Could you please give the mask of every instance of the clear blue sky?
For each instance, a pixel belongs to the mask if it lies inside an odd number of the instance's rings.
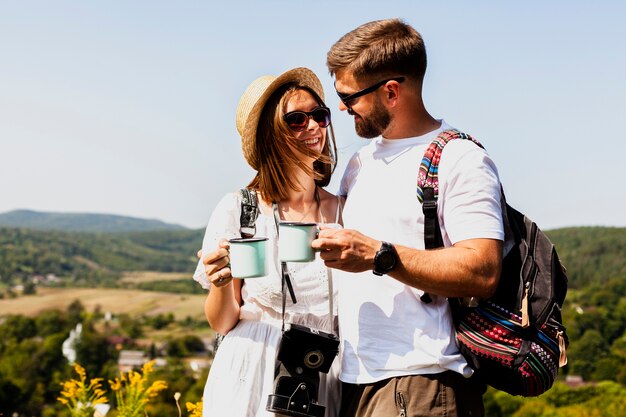
[[[430,113],[479,138],[496,162],[510,202],[546,228],[587,225],[626,226],[626,135],[623,130],[626,111],[626,1],[384,1],[344,0],[290,1],[284,0],[209,2],[205,1],[0,1],[0,212],[23,208],[45,211],[109,213],[157,219],[196,228],[204,227],[213,208],[223,194],[244,186],[253,175],[242,156],[234,121],[238,99],[252,79],[298,66],[310,67],[322,78],[330,108],[336,109],[338,101],[324,63],[327,50],[342,34],[369,20],[400,16],[422,33],[430,59],[425,82],[425,100]],[[346,161],[365,141],[355,136],[350,117],[335,110],[333,121],[340,148],[340,164],[330,189],[335,191]]]

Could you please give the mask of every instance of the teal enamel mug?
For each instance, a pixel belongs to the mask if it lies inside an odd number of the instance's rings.
[[[230,260],[231,275],[235,278],[254,278],[266,276],[268,272],[266,259],[267,245],[268,238],[262,237],[255,237],[251,238],[235,238],[229,240],[230,246],[230,252],[229,256]]]
[[[279,225],[279,259],[283,262],[312,262],[315,258],[315,252],[311,245],[313,240],[317,237],[319,230],[317,223],[289,222],[281,222]]]

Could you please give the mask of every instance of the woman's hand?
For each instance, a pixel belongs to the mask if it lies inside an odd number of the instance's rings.
[[[205,272],[213,286],[220,287],[226,286],[232,282],[232,278],[230,266],[229,249],[229,242],[223,238],[218,244],[218,249],[213,252],[206,254],[202,260],[205,267]],[[198,256],[202,256],[202,251],[198,252]]]
[[[233,280],[230,267],[229,247],[229,243],[226,239],[221,239],[218,244],[218,249],[202,257],[202,253],[202,251],[198,251],[198,256],[202,258],[202,263],[204,264],[205,272],[213,286],[220,289],[219,291],[209,291],[206,298],[204,308],[207,319],[212,328],[222,335],[226,334],[238,323],[240,307],[242,303],[241,296],[241,280]]]

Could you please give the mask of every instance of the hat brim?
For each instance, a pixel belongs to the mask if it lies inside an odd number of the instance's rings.
[[[324,101],[323,87],[319,79],[310,69],[303,67],[299,67],[287,71],[274,79],[255,100],[240,133],[242,140],[242,147],[246,158],[250,163],[249,152],[254,152],[254,148],[259,119],[265,105],[271,96],[281,87],[287,84],[294,83],[310,89],[314,92]]]

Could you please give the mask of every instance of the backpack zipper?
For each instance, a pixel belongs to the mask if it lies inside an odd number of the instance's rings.
[[[400,412],[399,416],[402,417],[406,417],[406,400],[405,402],[404,396],[402,392],[398,392],[396,396],[397,398],[396,400],[398,405],[400,408]]]
[[[524,292],[523,297],[521,302],[522,324],[522,328],[526,328],[530,325],[529,310],[528,306],[529,298],[530,282],[526,282],[524,286]]]
[[[567,363],[567,350],[565,342],[564,333],[562,330],[558,330],[556,335],[559,343],[559,367],[564,367]]]

